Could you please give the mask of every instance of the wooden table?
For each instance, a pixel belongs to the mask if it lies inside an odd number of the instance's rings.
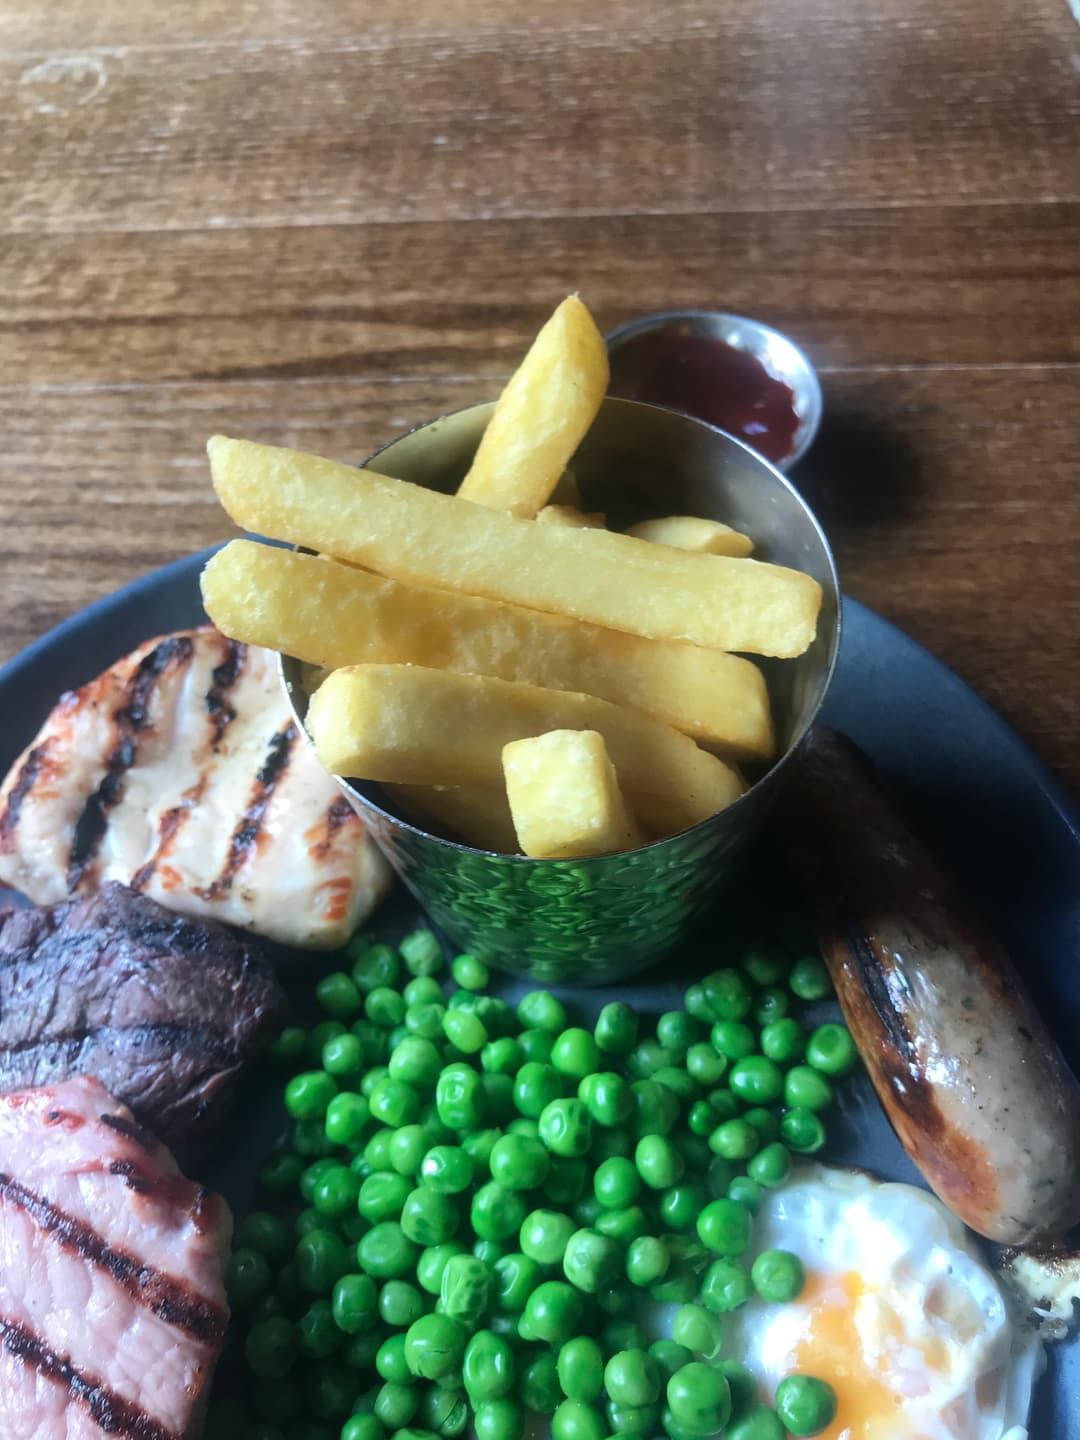
[[[568,290],[579,288],[605,328],[648,310],[686,305],[725,307],[770,320],[806,344],[823,376],[828,424],[798,475],[833,538],[846,589],[910,630],[986,694],[1075,790],[1080,790],[1080,500],[1080,31],[1063,0],[666,0],[196,0],[168,7],[141,0],[70,0],[53,5],[0,4],[0,520],[3,526],[2,659],[74,610],[147,570],[230,532],[210,492],[202,444],[215,429],[356,458],[418,419],[493,394],[543,317]]]

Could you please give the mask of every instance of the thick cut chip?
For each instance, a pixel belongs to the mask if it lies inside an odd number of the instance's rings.
[[[609,377],[606,345],[584,303],[572,295],[559,306],[537,336],[525,358],[501,394],[469,470],[459,489],[460,498],[525,517],[534,517],[552,496],[568,461],[584,437],[603,400]]]
[[[310,455],[218,436],[208,446],[215,490],[229,514],[241,527],[313,549],[402,580],[486,596],[652,638],[681,640],[718,649],[787,657],[803,654],[815,636],[822,587],[801,572],[752,560],[694,554],[605,531],[544,526],[405,482]]]
[[[525,681],[548,688],[584,692],[643,710],[735,759],[767,761],[774,755],[774,738],[764,677],[752,662],[724,652],[676,642],[655,641],[477,597],[409,585],[326,559],[237,539],[211,558],[202,576],[203,603],[218,629],[230,637],[293,655],[312,666],[333,669],[361,663],[407,663]]]
[[[600,855],[639,847],[643,838],[620,790],[618,778],[602,736],[594,731],[559,730],[507,744],[501,753],[508,800],[521,852],[537,858],[568,858]]]
[[[743,558],[753,553],[753,542],[748,536],[718,521],[696,516],[672,516],[640,522],[628,528],[625,533],[640,539],[693,552]]]
[[[557,504],[549,504],[540,510],[536,518],[539,523],[567,528],[590,528],[603,529],[606,525],[606,516],[600,512],[584,512],[573,506]]]
[[[505,791],[478,787],[386,785],[385,789],[407,820],[425,830],[446,831],[473,847],[502,854],[518,853],[518,843]]]
[[[506,744],[555,729],[593,729],[603,736],[621,782],[636,812],[640,795],[649,824],[673,832],[700,822],[735,800],[745,788],[736,770],[696,746],[688,737],[636,711],[589,696],[496,679],[406,665],[363,665],[335,671],[312,697],[306,721],[321,762],[333,773],[391,783],[499,787],[503,782],[501,755]]]

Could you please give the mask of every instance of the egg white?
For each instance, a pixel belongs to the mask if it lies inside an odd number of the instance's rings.
[[[1036,1335],[1011,1316],[1003,1293],[962,1224],[933,1196],[908,1185],[878,1182],[862,1172],[809,1165],[797,1169],[788,1185],[765,1195],[755,1222],[754,1250],[783,1249],[798,1255],[808,1276],[803,1294],[791,1303],[770,1304],[755,1298],[733,1315],[729,1352],[743,1360],[770,1399],[784,1375],[809,1372],[833,1384],[841,1403],[835,1423],[822,1433],[826,1440],[1028,1440],[1026,1423],[1033,1387],[1042,1366],[1042,1347]]]

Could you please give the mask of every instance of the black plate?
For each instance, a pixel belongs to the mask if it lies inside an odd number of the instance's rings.
[[[937,850],[995,926],[1015,959],[1075,1070],[1080,1070],[1080,817],[1054,779],[994,712],[952,672],[888,622],[852,600],[844,607],[844,635],[835,681],[822,718],[857,741],[903,792]],[[32,738],[60,693],[83,683],[151,635],[203,622],[197,578],[209,550],[148,575],[66,621],[0,670],[0,775]],[[831,1134],[828,1159],[862,1165],[888,1178],[921,1183],[890,1129],[866,1081],[851,1085]],[[1080,1343],[1053,1349],[1030,1423],[1033,1437],[1064,1437],[1080,1426]],[[275,1129],[276,1097],[269,1097],[260,1124],[247,1123],[228,1148],[244,1157],[208,1177],[240,1203],[264,1138]],[[664,980],[648,978],[619,992],[644,1011],[658,1012],[673,1005],[681,977],[668,964]],[[391,939],[417,919],[410,901],[399,895],[379,915],[378,929]],[[702,952],[685,956],[686,976],[701,968]],[[599,996],[579,991],[576,998],[587,1009]]]

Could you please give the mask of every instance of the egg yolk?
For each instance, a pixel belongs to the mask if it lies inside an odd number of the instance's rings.
[[[889,1386],[881,1368],[870,1369],[855,1318],[856,1303],[867,1293],[861,1278],[853,1272],[840,1276],[840,1284],[809,1275],[799,1303],[809,1311],[807,1328],[794,1353],[795,1367],[801,1373],[815,1375],[831,1384],[837,1395],[837,1415],[833,1423],[819,1434],[818,1440],[894,1440],[913,1433],[904,1426],[902,1416],[904,1397]],[[889,1313],[896,1340],[903,1338],[898,1318]]]

